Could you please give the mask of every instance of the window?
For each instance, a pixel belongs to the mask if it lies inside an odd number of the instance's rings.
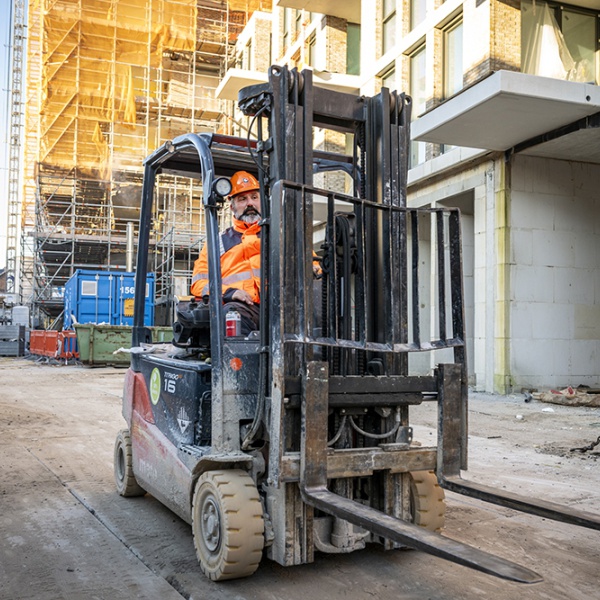
[[[98,288],[98,281],[89,281],[81,280],[81,296],[98,296],[97,286]]]
[[[396,90],[396,75],[394,67],[392,67],[382,75],[382,87],[385,87],[392,91]]]
[[[298,49],[291,58],[289,63],[289,67],[292,68],[297,68],[301,66],[301,49]]]
[[[309,65],[314,68],[316,67],[316,37],[314,33],[308,40],[308,49],[307,56]]]
[[[242,68],[249,70],[252,70],[254,67],[253,63],[252,42],[251,38],[246,45],[243,52]]]
[[[522,0],[522,28],[521,33],[522,55],[522,71],[526,73],[572,81],[598,83],[598,39],[596,33],[596,22],[600,17],[600,13],[539,0]]]
[[[346,62],[346,73],[352,75],[360,75],[360,24],[348,23],[347,26]]]
[[[282,37],[283,45],[283,52],[284,54],[291,43],[291,37],[290,32],[292,16],[292,9],[286,7],[283,11],[283,33]]]
[[[396,0],[383,0],[382,11],[382,50],[383,54],[395,46],[396,40]]]
[[[463,88],[463,27],[462,16],[460,18],[452,22],[448,28],[443,32],[444,38],[444,70],[443,74],[444,84],[444,97],[447,98],[455,94]]]
[[[416,27],[425,20],[426,14],[426,10],[427,0],[410,0],[410,26],[411,30]]]
[[[418,49],[409,57],[410,79],[410,94],[412,98],[412,110],[411,117],[412,121],[425,112],[427,106],[426,87],[426,50],[424,45]],[[425,161],[426,142],[411,141],[410,146],[410,153],[409,166],[413,167]]]
[[[283,46],[283,53],[285,53],[289,46],[295,42],[298,38],[302,23],[302,11],[297,9],[285,8],[283,12],[283,32],[282,36]]]

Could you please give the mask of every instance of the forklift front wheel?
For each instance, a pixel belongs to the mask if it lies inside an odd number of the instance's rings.
[[[256,486],[252,478],[241,469],[206,471],[196,483],[192,507],[192,529],[197,556],[204,574],[213,581],[241,578],[252,575],[256,570],[260,562],[264,545],[264,526],[262,506]]]
[[[445,496],[444,491],[440,486],[434,471],[415,471],[410,473],[411,479],[411,493],[410,498],[412,518],[413,523],[430,531],[439,532],[443,529],[445,522]]]
[[[117,490],[120,495],[126,497],[143,496],[146,492],[137,482],[134,473],[132,463],[132,444],[129,430],[121,430],[117,435],[115,443],[114,454],[114,476]]]

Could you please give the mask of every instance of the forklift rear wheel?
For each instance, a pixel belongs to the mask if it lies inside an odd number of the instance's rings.
[[[114,451],[114,474],[117,491],[122,496],[127,497],[142,496],[147,492],[137,483],[133,470],[132,463],[132,446],[130,432],[127,430],[122,430],[117,434]]]
[[[264,526],[262,506],[256,486],[252,478],[244,471],[235,469],[210,471],[204,473],[196,482],[192,508],[192,529],[197,556],[204,574],[214,581],[247,577],[255,572],[260,562],[264,545]]]
[[[445,522],[445,498],[444,491],[438,483],[436,475],[433,471],[416,471],[410,473],[411,477],[411,505],[412,519],[413,523],[430,531],[439,532],[443,529]]]

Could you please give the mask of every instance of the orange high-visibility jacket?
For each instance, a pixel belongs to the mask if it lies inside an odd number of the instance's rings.
[[[238,289],[242,289],[249,293],[254,303],[260,302],[260,226],[256,223],[249,224],[233,218],[233,226],[220,233],[220,254],[223,301],[231,301],[231,295]],[[194,296],[201,297],[209,293],[208,276],[207,248],[205,244],[195,262],[191,288],[191,292]]]

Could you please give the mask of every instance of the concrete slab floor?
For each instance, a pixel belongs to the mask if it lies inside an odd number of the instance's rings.
[[[317,555],[315,564],[285,568],[264,559],[256,574],[249,579],[216,584],[205,579],[196,561],[190,527],[148,495],[141,498],[122,499],[114,489],[112,459],[115,434],[125,426],[119,410],[124,369],[40,365],[26,359],[0,358],[0,599],[167,599],[304,600],[308,597],[395,600],[455,599],[586,600],[597,597],[600,533],[522,514],[448,493],[446,535],[527,566],[544,576],[544,582],[528,586],[499,580],[415,551],[385,552],[375,546],[347,555]],[[600,514],[600,463],[592,453],[578,455],[568,449],[594,441],[600,433],[600,409],[552,406],[554,412],[541,412],[547,405],[523,402],[522,397],[471,394],[469,478],[517,492],[567,504]],[[434,441],[435,406],[423,405],[413,411],[416,438],[428,445]]]

